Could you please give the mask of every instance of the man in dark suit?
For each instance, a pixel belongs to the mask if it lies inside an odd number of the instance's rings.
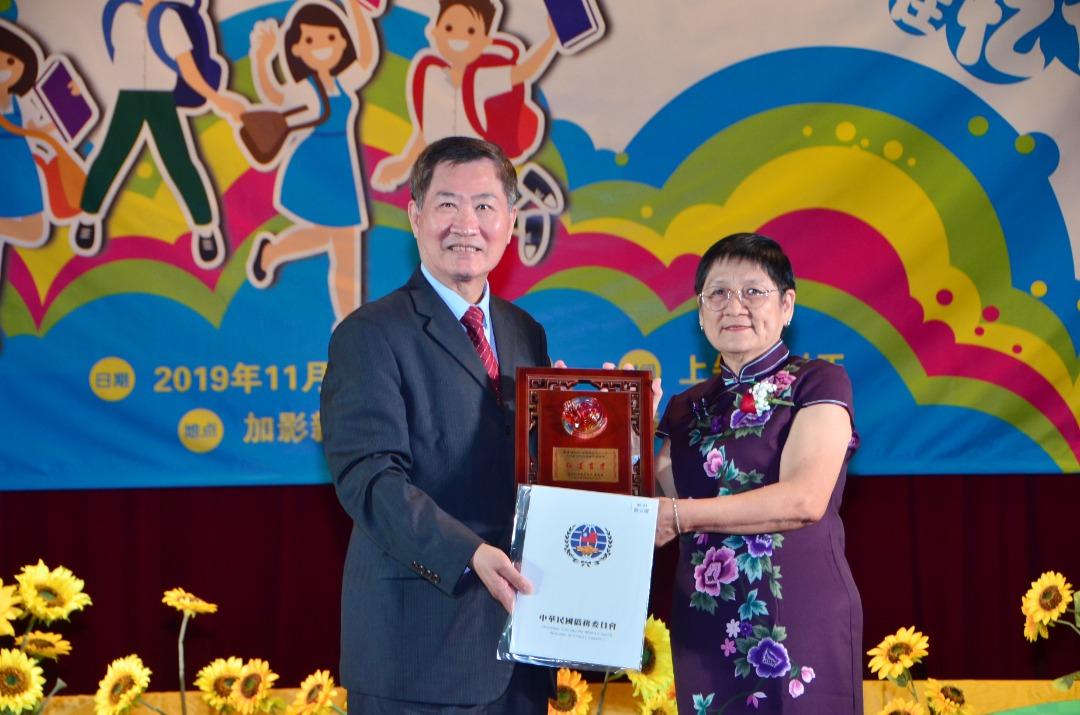
[[[340,501],[354,522],[343,579],[341,679],[348,692],[351,713],[445,713],[495,715],[544,712],[551,689],[548,670],[496,661],[497,642],[516,592],[532,588],[507,557],[514,510],[514,404],[516,367],[549,365],[544,329],[524,311],[490,294],[487,278],[510,242],[515,221],[516,175],[499,148],[481,140],[453,137],[430,144],[412,168],[409,216],[422,264],[403,287],[349,315],[332,335],[321,405],[325,452]]]

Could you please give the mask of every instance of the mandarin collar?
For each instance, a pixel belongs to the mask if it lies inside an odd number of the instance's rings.
[[[781,340],[763,354],[744,365],[737,375],[725,364],[721,363],[721,374],[725,387],[740,384],[748,384],[756,381],[779,368],[789,357],[790,352],[786,346]]]

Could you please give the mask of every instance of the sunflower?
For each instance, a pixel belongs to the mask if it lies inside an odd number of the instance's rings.
[[[329,672],[324,670],[320,670],[308,676],[301,684],[298,693],[291,707],[291,712],[315,715],[329,711],[333,700],[337,697],[337,691],[334,687],[334,681]]]
[[[628,670],[627,674],[634,686],[634,695],[639,696],[646,702],[655,700],[665,695],[674,681],[673,666],[669,631],[664,622],[649,615],[646,623],[643,643],[642,666],[640,670]]]
[[[1024,610],[1040,623],[1046,625],[1056,622],[1072,603],[1073,595],[1073,587],[1067,582],[1062,574],[1051,571],[1042,574],[1037,581],[1034,581],[1024,598]]]
[[[55,660],[61,655],[71,654],[71,644],[56,633],[39,631],[33,631],[16,638],[15,644],[31,656],[38,658],[50,658]]]
[[[237,657],[231,657],[227,659],[218,658],[200,670],[195,680],[195,684],[199,689],[205,702],[212,708],[218,711],[224,710],[229,704],[229,698],[232,692],[232,686],[239,678],[244,666],[243,661]]]
[[[965,701],[963,691],[952,685],[947,684],[943,685],[934,679],[930,678],[926,682],[926,691],[927,703],[931,711],[939,715],[970,715],[972,711]]]
[[[133,654],[126,657],[114,660],[108,667],[106,675],[100,682],[95,698],[94,708],[96,715],[118,715],[127,711],[136,701],[149,685],[151,671],[145,667],[138,655]]]
[[[20,574],[16,576],[19,586],[21,599],[26,610],[35,618],[47,623],[60,619],[66,619],[72,611],[79,610],[92,603],[90,597],[83,592],[84,582],[63,566],[50,570],[40,558],[36,566],[24,566]]]
[[[1048,638],[1048,626],[1038,622],[1032,614],[1028,612],[1026,600],[1022,602],[1021,610],[1025,617],[1024,631],[1024,635],[1027,640],[1034,643],[1039,637]]]
[[[279,676],[271,671],[267,662],[260,659],[251,659],[242,668],[237,680],[233,683],[228,705],[243,715],[249,715],[261,706],[273,683]]]
[[[678,715],[678,709],[674,681],[667,692],[651,700],[639,702],[639,715]]]
[[[907,699],[897,698],[888,702],[881,711],[877,715],[926,715],[926,709],[916,702]]]
[[[549,698],[548,715],[559,715],[564,712],[573,715],[587,715],[592,698],[587,683],[583,681],[580,673],[562,668],[557,671],[556,694],[555,698]]]
[[[214,613],[218,608],[217,604],[210,603],[180,588],[174,588],[164,593],[162,602],[182,612],[188,616],[193,617],[197,614]]]
[[[879,679],[896,679],[905,671],[920,661],[928,652],[928,637],[911,627],[899,629],[896,634],[887,636],[880,644],[866,653],[872,657],[868,664],[872,673],[877,673]]]
[[[23,652],[11,649],[0,649],[0,710],[9,710],[14,713],[35,708],[43,696],[44,679],[41,667]]]
[[[0,636],[15,636],[15,631],[10,622],[20,617],[23,613],[22,609],[18,607],[20,599],[16,592],[17,586],[13,585],[9,586],[3,586],[3,582],[0,578]]]

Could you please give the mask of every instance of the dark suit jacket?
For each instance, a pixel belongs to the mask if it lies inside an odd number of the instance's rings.
[[[516,367],[549,365],[544,329],[524,311],[492,295],[490,305],[504,404],[499,406],[482,363],[460,323],[417,268],[405,286],[349,315],[334,332],[320,400],[325,452],[340,501],[354,523],[343,576],[341,680],[349,690],[401,700],[453,704],[487,703],[502,695],[513,666],[496,660],[495,651],[507,614],[466,566],[482,540],[507,549],[512,525],[516,489],[514,477],[514,408]]]

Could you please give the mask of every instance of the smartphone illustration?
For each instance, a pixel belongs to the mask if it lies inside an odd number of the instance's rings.
[[[563,54],[573,54],[597,41],[604,35],[605,25],[596,0],[544,0],[549,15],[555,28]]]
[[[34,99],[43,112],[55,125],[66,143],[70,146],[78,145],[98,120],[99,111],[87,89],[85,83],[65,57],[54,56],[49,58],[34,88]]]

